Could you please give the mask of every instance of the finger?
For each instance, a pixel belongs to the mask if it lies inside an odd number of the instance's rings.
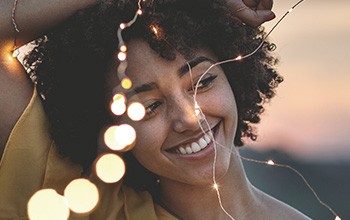
[[[259,2],[259,0],[243,0],[242,2],[247,6],[250,8],[256,8],[258,6]]]
[[[256,27],[267,21],[269,21],[275,18],[275,14],[272,11],[268,10],[259,10],[255,11],[248,8],[247,8],[244,10],[238,11],[235,15],[241,20],[250,25]]]
[[[271,10],[273,5],[273,0],[260,0],[260,1],[257,7],[257,10]]]

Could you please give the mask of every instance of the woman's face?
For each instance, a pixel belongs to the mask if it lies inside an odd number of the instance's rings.
[[[207,184],[212,182],[212,169],[214,158],[214,144],[209,135],[205,135],[200,128],[199,124],[200,116],[196,116],[193,94],[193,88],[198,81],[200,76],[216,61],[216,57],[208,50],[199,50],[194,58],[189,63],[191,67],[190,73],[186,60],[180,55],[173,61],[165,60],[150,48],[148,44],[140,40],[133,40],[128,45],[128,65],[127,74],[133,82],[133,87],[128,93],[128,102],[140,102],[146,107],[146,116],[142,121],[132,122],[123,117],[123,122],[131,123],[137,133],[136,145],[133,149],[133,153],[137,160],[146,168],[156,174],[164,181],[173,181],[190,184]],[[198,86],[197,102],[205,116],[209,126],[201,119],[201,124],[206,132],[212,131],[216,142],[224,146],[216,146],[217,156],[216,170],[217,178],[221,178],[228,170],[230,163],[230,150],[233,145],[234,136],[237,124],[237,113],[234,95],[221,67],[215,66],[202,79]]]

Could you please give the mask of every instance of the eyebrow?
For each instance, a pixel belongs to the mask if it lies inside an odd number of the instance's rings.
[[[199,64],[203,62],[209,62],[213,64],[215,63],[215,61],[207,57],[201,56],[199,56],[181,66],[178,71],[178,74],[180,78],[184,76],[188,71],[189,73],[190,67],[191,69],[193,68]]]
[[[213,64],[215,63],[215,61],[209,58],[203,56],[199,56],[188,62],[187,62],[178,69],[178,75],[180,78],[184,76],[189,70],[193,68],[199,64],[203,62],[209,62]],[[149,82],[151,83],[146,83],[139,86],[126,93],[126,96],[127,98],[140,93],[150,91],[158,88],[158,85],[154,82]]]

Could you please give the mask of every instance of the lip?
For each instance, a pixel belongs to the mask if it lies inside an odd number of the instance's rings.
[[[177,147],[192,143],[192,142],[196,142],[205,135],[201,131],[199,134],[194,137],[166,150],[165,151],[170,154],[175,155],[178,157],[189,159],[193,159],[200,158],[209,154],[213,151],[214,147],[214,142],[212,139],[211,141],[206,148],[202,149],[202,150],[195,153],[189,154],[180,154],[175,151],[175,150]],[[214,138],[214,140],[216,140],[217,134],[222,121],[219,121],[214,127],[204,133],[208,133],[210,130],[213,134]]]

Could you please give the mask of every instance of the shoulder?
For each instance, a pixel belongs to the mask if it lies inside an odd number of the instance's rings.
[[[262,209],[262,213],[266,213],[262,215],[267,217],[266,218],[262,218],[260,219],[273,220],[277,220],[281,219],[288,220],[311,220],[311,218],[310,218],[294,208],[283,202],[274,198],[271,196],[266,194],[266,193],[259,191],[259,202]]]
[[[0,133],[0,156],[1,156],[11,131],[32,97],[33,89],[32,83],[28,79],[22,66],[15,58],[11,59],[11,56],[7,54],[1,54],[0,63],[0,122],[1,126]]]

